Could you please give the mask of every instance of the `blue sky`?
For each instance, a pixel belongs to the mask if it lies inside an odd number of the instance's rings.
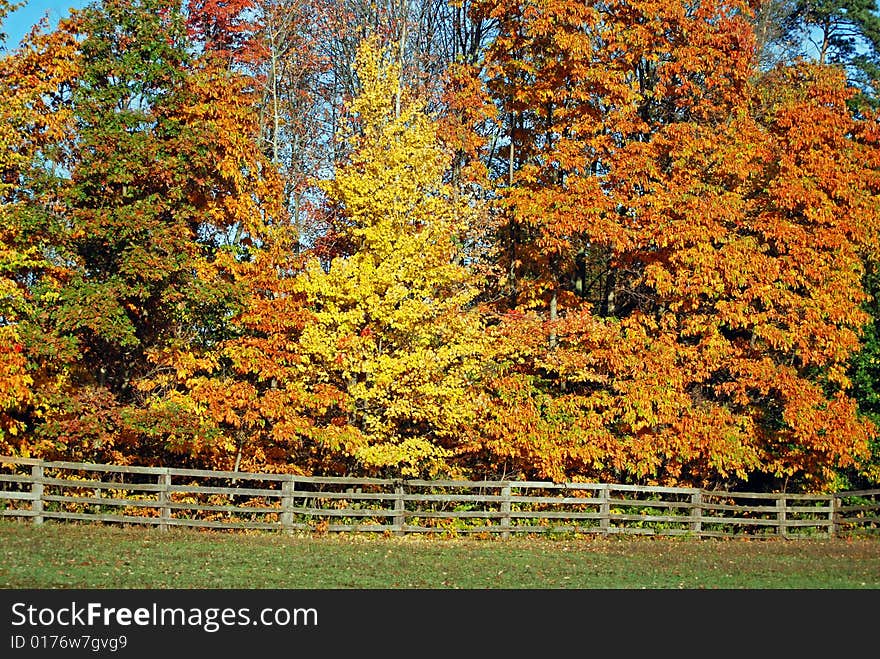
[[[7,17],[2,29],[8,36],[7,47],[15,47],[21,39],[44,14],[48,12],[49,18],[53,26],[61,18],[67,15],[70,8],[83,8],[92,0],[28,0],[26,5]]]

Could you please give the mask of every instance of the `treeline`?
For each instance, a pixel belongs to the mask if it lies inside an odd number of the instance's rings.
[[[879,33],[873,8],[772,2],[756,8],[734,1],[430,0],[104,0],[37,29],[0,58],[0,453],[77,460],[319,474],[577,480],[816,490],[880,482],[877,310],[880,139],[874,78]],[[14,7],[0,0],[0,17]]]

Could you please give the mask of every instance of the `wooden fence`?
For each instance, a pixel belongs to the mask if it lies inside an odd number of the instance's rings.
[[[0,456],[0,516],[31,520],[37,525],[48,519],[125,524],[222,529],[256,529],[280,531],[469,534],[498,535],[564,533],[678,535],[698,537],[827,537],[880,532],[880,489],[832,493],[825,495],[710,491],[701,489],[576,482],[398,480],[326,477],[57,462]]]

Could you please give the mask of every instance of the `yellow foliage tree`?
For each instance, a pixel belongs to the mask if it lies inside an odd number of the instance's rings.
[[[360,46],[355,63],[362,90],[349,107],[354,120],[344,136],[351,148],[350,160],[321,186],[341,219],[337,230],[349,250],[327,262],[314,258],[307,263],[298,285],[315,317],[302,331],[300,348],[307,364],[310,386],[331,386],[343,394],[346,423],[362,436],[351,448],[351,455],[361,467],[378,473],[408,475],[449,473],[456,446],[475,417],[472,385],[479,377],[485,337],[477,314],[470,309],[476,295],[471,276],[455,244],[471,217],[470,209],[442,180],[451,159],[439,143],[435,127],[422,102],[401,86],[398,66],[370,38]]]

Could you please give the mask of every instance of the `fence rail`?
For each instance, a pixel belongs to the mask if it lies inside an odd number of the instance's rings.
[[[151,525],[163,530],[174,527],[288,531],[472,534],[501,535],[562,533],[676,535],[700,537],[829,537],[880,532],[880,489],[832,493],[827,495],[711,491],[693,488],[659,487],[601,483],[518,481],[390,480],[371,478],[311,477],[291,475],[58,462],[0,456],[0,516],[32,520],[36,524],[51,520]]]

